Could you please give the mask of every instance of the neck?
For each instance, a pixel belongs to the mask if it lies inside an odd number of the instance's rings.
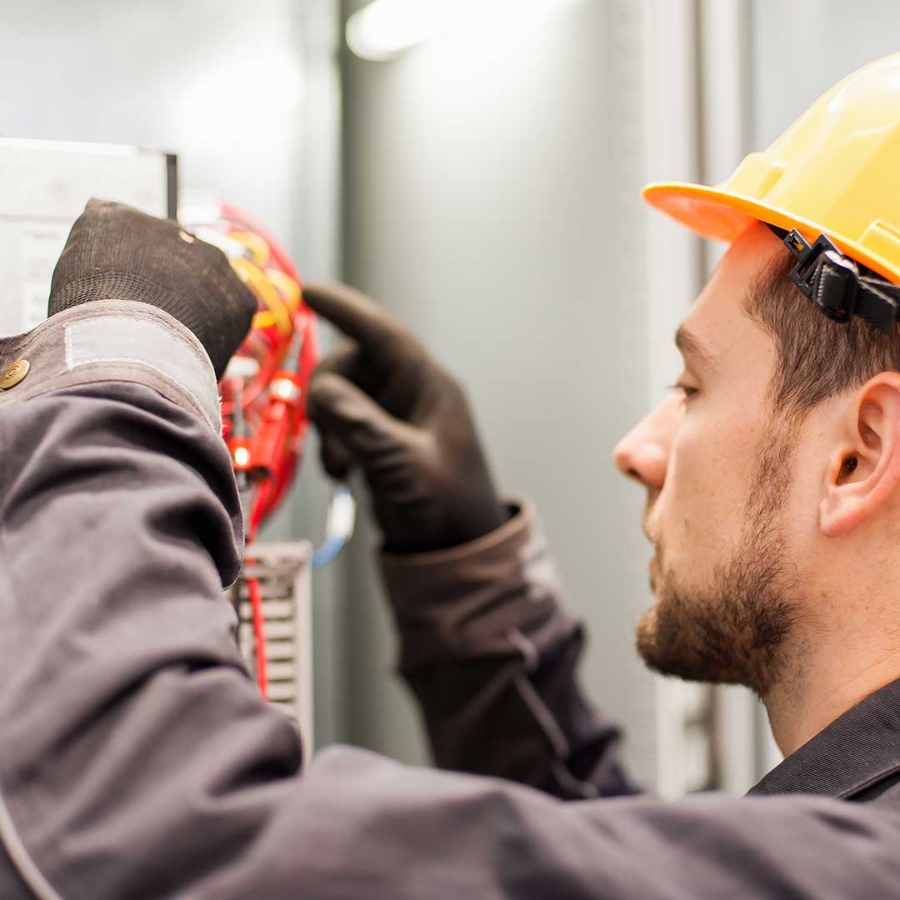
[[[900,637],[894,630],[870,624],[855,641],[845,628],[839,629],[826,641],[817,633],[815,640],[798,641],[783,669],[782,675],[763,698],[777,744],[784,755],[789,755],[812,738],[833,721],[867,696],[900,677]]]

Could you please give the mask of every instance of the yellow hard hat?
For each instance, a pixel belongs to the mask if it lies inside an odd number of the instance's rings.
[[[847,256],[896,284],[900,284],[900,52],[878,60],[848,76],[819,99],[765,151],[749,154],[728,181],[714,187],[685,183],[654,183],[642,191],[647,201],[704,237],[731,242],[755,220],[789,231],[795,230],[811,242],[824,234]]]

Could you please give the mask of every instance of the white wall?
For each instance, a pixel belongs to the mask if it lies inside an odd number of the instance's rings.
[[[755,138],[760,146],[766,146],[818,97],[840,79],[869,62],[900,49],[900,4],[893,0],[794,0],[790,4],[773,0],[754,0],[754,71],[753,94]]]

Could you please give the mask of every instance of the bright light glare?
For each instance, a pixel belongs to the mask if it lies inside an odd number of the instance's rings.
[[[346,34],[348,46],[356,55],[369,60],[386,60],[407,48],[435,36],[443,31],[452,17],[454,2],[464,7],[472,5],[468,0],[377,0],[353,14],[347,22]]]
[[[367,60],[384,61],[417,44],[451,31],[470,29],[481,32],[487,24],[493,25],[521,18],[526,14],[561,5],[570,0],[374,0],[370,4],[354,13],[347,22],[346,35],[348,46],[358,56]]]

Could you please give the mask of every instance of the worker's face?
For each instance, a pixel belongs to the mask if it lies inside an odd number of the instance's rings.
[[[795,616],[794,598],[786,585],[786,571],[794,571],[788,515],[796,435],[788,434],[771,415],[766,393],[775,360],[775,348],[769,336],[744,312],[743,300],[755,277],[784,250],[768,230],[759,225],[737,239],[680,328],[678,342],[684,363],[677,391],[625,436],[615,451],[618,468],[647,487],[648,497],[644,528],[656,551],[649,570],[657,601],[638,624],[638,649],[649,665],[665,673],[696,680],[745,683],[764,695],[773,678],[780,648]]]

